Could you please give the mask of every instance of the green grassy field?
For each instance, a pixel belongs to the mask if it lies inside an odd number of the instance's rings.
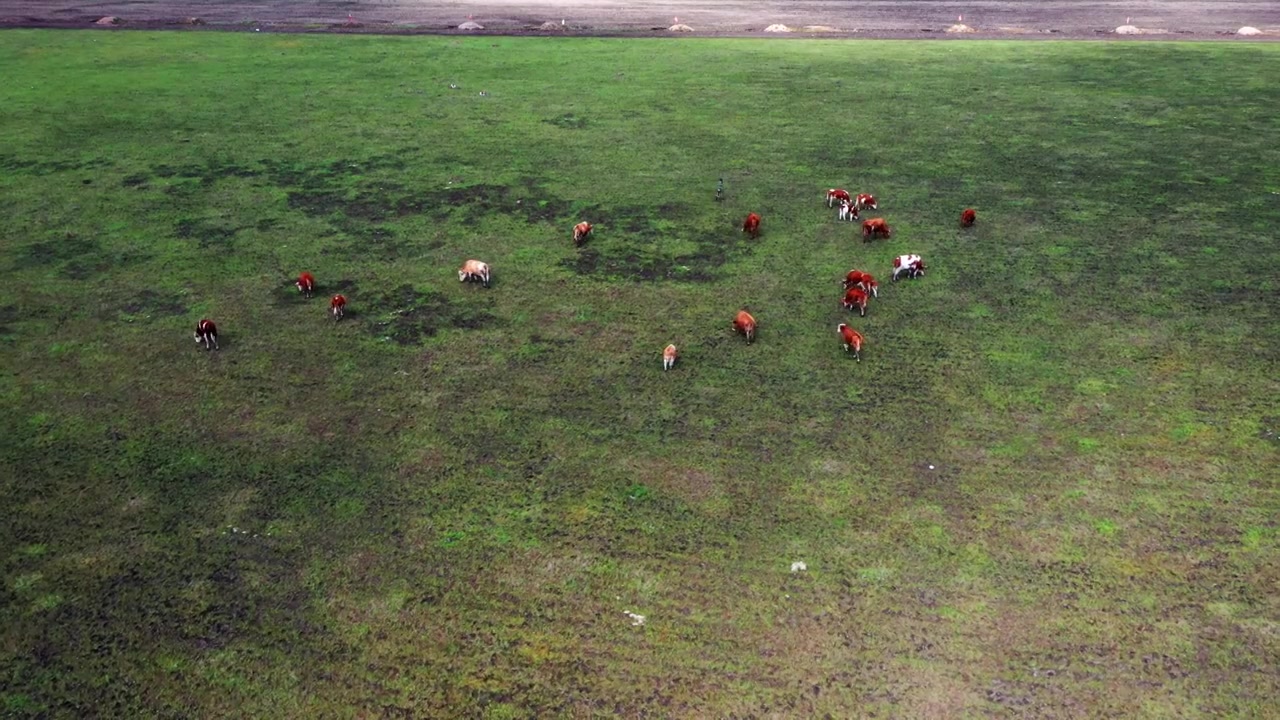
[[[64,717],[1274,717],[1280,713],[1280,556],[1277,533],[1280,408],[1280,45],[332,37],[255,34],[4,31],[0,36],[0,269],[0,560],[0,715]],[[827,187],[875,192],[895,237],[866,245],[822,203]],[[883,280],[865,320],[840,308],[838,277],[858,266]],[[927,258],[926,278],[889,285],[890,258],[911,251]],[[470,256],[493,265],[493,288],[458,283],[455,269]],[[842,352],[834,325],[847,320],[868,337],[861,363]],[[761,322],[754,346],[729,332],[731,316],[745,304]],[[220,323],[222,350],[199,350],[190,335],[200,316]],[[303,301],[291,283],[301,269],[317,274],[320,296]],[[326,295],[341,291],[351,300],[347,320],[328,319]],[[598,225],[584,249],[574,249],[569,228],[582,218]],[[759,241],[737,231],[748,210],[765,217]],[[683,349],[675,371],[662,373],[660,351],[670,341]],[[957,228],[963,207],[979,209],[977,228]]]

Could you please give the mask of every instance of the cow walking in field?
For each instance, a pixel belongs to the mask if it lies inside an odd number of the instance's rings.
[[[677,348],[674,344],[670,344],[663,350],[663,367],[665,372],[672,369],[678,357],[678,352]]]
[[[850,200],[841,200],[838,219],[842,221],[846,220],[851,222],[859,219],[859,210]]]
[[[490,267],[485,263],[478,260],[468,259],[459,270],[458,274],[460,282],[477,281],[482,283],[485,288],[490,287]]]
[[[754,238],[758,237],[761,218],[759,215],[753,212],[748,214],[742,226],[742,231]]]
[[[744,309],[738,312],[732,324],[733,329],[737,332],[745,336],[748,344],[753,343],[756,335],[757,327],[757,323],[754,317]]]
[[[344,295],[340,294],[336,294],[331,299],[330,310],[336,321],[342,319],[345,313],[345,308],[347,301]]]
[[[573,239],[575,246],[581,246],[586,240],[593,230],[593,226],[589,222],[583,221],[574,226],[573,231]]]
[[[196,343],[203,343],[207,350],[218,349],[218,331],[214,322],[207,319],[202,319],[197,324],[194,335]]]
[[[826,195],[828,207],[830,208],[834,207],[836,203],[842,203],[847,201],[851,201],[851,196],[846,190],[835,188],[828,190]]]
[[[891,237],[891,229],[883,218],[871,218],[863,222],[862,227],[862,231],[864,242],[870,242],[874,237],[879,236],[888,239]]]
[[[846,290],[854,287],[859,288],[874,297],[878,298],[878,283],[871,274],[856,269],[850,271],[842,281],[843,286]]]
[[[315,278],[310,272],[302,272],[295,283],[299,290],[305,298],[310,298],[313,296],[315,287]]]
[[[874,196],[870,194],[858,194],[854,200],[855,207],[859,210],[865,210],[869,209],[873,210],[878,209],[878,205]]]
[[[976,221],[976,211],[970,208],[968,208],[962,211],[960,222],[962,228],[972,227]]]
[[[848,288],[842,301],[842,305],[846,310],[851,310],[857,307],[860,312],[860,316],[865,317],[868,300],[868,296],[866,292],[859,288]]]
[[[900,275],[904,274],[909,278],[913,279],[923,276],[925,273],[926,266],[921,256],[914,254],[896,256],[893,262],[893,273],[892,280],[897,281]]]
[[[837,333],[841,336],[843,345],[846,352],[852,351],[856,359],[860,362],[860,351],[864,339],[862,335],[848,326],[847,324],[842,323],[837,326]]]

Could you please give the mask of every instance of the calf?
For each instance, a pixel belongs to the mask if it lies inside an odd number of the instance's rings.
[[[850,194],[846,191],[842,189],[831,189],[827,191],[827,202],[829,208],[834,207],[835,202],[846,202],[851,200]]]
[[[194,338],[197,343],[203,343],[207,350],[218,349],[217,337],[218,333],[215,323],[207,319],[203,319],[198,322],[195,331]]]
[[[742,231],[747,233],[753,238],[758,237],[761,218],[757,213],[749,213],[744,222],[742,227]]]
[[[664,372],[673,368],[678,356],[678,352],[676,347],[674,344],[670,344],[663,350],[663,362]]]
[[[838,220],[856,221],[859,216],[859,210],[850,200],[841,200]]]
[[[913,279],[924,275],[926,266],[921,256],[914,254],[896,256],[893,262],[893,273],[892,280],[896,281],[901,273],[906,273],[908,277]]]
[[[741,310],[737,314],[732,324],[733,329],[737,332],[743,334],[749,344],[753,343],[756,333],[757,327],[757,323],[754,317],[745,310]]]
[[[574,226],[573,231],[573,239],[575,246],[580,246],[587,238],[591,234],[593,227],[590,223],[583,221]]]
[[[855,206],[856,207],[861,210],[870,209],[878,209],[877,201],[873,195],[869,194],[858,194],[854,202]]]
[[[340,293],[332,297],[330,306],[332,314],[336,320],[341,320],[345,313],[346,297]]]
[[[868,242],[878,235],[886,239],[890,238],[891,234],[890,228],[883,218],[872,218],[863,222],[862,227],[862,233],[864,238],[864,242]]]
[[[856,359],[860,362],[860,350],[864,339],[862,335],[848,326],[847,324],[842,323],[837,326],[837,332],[841,336],[845,352],[853,351]]]
[[[299,276],[295,284],[303,295],[307,298],[311,298],[314,292],[315,284],[314,276],[308,272],[302,272]]]
[[[486,263],[469,258],[459,270],[458,274],[460,282],[475,281],[481,282],[486,289],[490,286],[490,268]]]
[[[851,310],[855,307],[859,308],[860,312],[860,316],[865,316],[868,299],[867,293],[857,287],[848,289],[842,302],[842,306],[846,309]]]
[[[961,227],[965,228],[972,227],[976,221],[976,212],[972,208],[963,210],[960,221]]]

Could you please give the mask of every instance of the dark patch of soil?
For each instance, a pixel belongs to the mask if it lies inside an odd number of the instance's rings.
[[[588,124],[587,119],[572,113],[567,113],[563,115],[545,120],[547,123],[563,129],[584,129]]]
[[[179,296],[172,294],[166,294],[151,290],[144,290],[120,307],[121,313],[131,315],[160,316],[174,316],[183,315],[188,312],[188,307]]]
[[[196,240],[200,248],[204,249],[217,248],[229,248],[233,237],[238,233],[239,229],[213,223],[206,220],[191,218],[183,218],[176,223],[174,233],[179,238]]]
[[[370,332],[403,346],[418,344],[423,340],[434,336],[443,328],[478,329],[497,322],[498,318],[490,310],[493,301],[473,297],[465,305],[452,303],[444,294],[432,291],[422,293],[406,283],[388,292],[369,295],[363,302],[368,318],[379,318],[369,324]]]

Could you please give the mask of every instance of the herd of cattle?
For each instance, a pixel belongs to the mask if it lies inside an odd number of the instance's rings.
[[[878,298],[878,283],[870,273],[855,269],[848,272],[842,282],[845,293],[841,305],[848,310],[858,309],[861,316],[865,317],[869,298]],[[839,205],[838,219],[842,221],[857,221],[862,211],[879,209],[875,197],[869,194],[852,195],[843,189],[829,189],[826,196],[828,209]],[[897,281],[901,275],[912,279],[924,276],[927,266],[919,254],[904,254],[894,258],[891,281]],[[490,287],[491,269],[487,263],[469,258],[458,271],[459,282],[479,282],[486,288]],[[731,325],[734,331],[744,336],[748,344],[754,343],[758,322],[745,308],[737,313]],[[836,328],[846,352],[852,352],[859,362],[864,336],[844,323],[840,323]],[[218,331],[214,322],[208,319],[200,319],[195,330],[195,340],[207,349],[218,349]],[[877,237],[887,239],[891,237],[891,229],[883,218],[877,217],[862,221],[863,242],[869,242]],[[314,296],[315,278],[310,272],[302,272],[295,284],[306,299]],[[573,241],[575,246],[581,246],[594,230],[591,223],[584,221],[573,226]],[[762,216],[752,211],[744,221],[741,230],[754,238],[758,238]],[[330,313],[339,321],[344,315],[347,299],[340,293],[330,298]],[[663,368],[670,371],[679,355],[677,346],[670,343],[663,351]],[[970,208],[961,212],[960,227],[972,227],[976,221],[976,212]],[[722,198],[723,184],[717,187],[717,199]]]

